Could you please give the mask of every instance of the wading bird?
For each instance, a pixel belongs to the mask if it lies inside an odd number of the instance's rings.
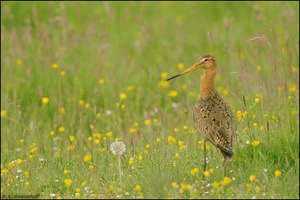
[[[201,56],[198,62],[188,69],[174,76],[167,79],[167,81],[197,69],[202,69],[204,70],[200,87],[200,99],[196,104],[193,111],[193,119],[195,127],[198,133],[204,136],[204,170],[205,172],[207,163],[206,154],[206,140],[208,140],[215,146],[220,149],[224,157],[224,174],[226,173],[225,168],[225,161],[231,161],[233,153],[232,151],[235,133],[235,125],[233,113],[227,103],[220,97],[215,88],[214,84],[214,80],[216,73],[217,63],[213,56],[207,54],[202,56]]]

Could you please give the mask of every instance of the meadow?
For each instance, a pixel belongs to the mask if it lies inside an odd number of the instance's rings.
[[[299,198],[299,2],[278,2],[38,2],[1,2],[1,198],[29,197],[34,198],[246,198]],[[213,54],[219,64],[215,84],[220,95],[230,106],[235,116],[236,126],[233,161],[227,165],[227,172],[224,177],[223,156],[212,144],[208,142],[208,168],[203,172],[203,138],[195,131],[192,119],[192,109],[200,97],[199,88],[202,71],[198,70],[167,82],[167,78],[180,72],[196,63],[202,54]]]

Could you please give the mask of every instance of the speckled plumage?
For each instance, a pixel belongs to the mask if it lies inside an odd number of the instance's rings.
[[[193,119],[195,127],[198,133],[202,135],[218,148],[220,149],[226,161],[231,161],[232,157],[232,150],[235,130],[234,125],[234,119],[233,114],[230,108],[224,100],[216,92],[214,95],[210,96],[205,99],[200,99],[195,106],[193,112]]]

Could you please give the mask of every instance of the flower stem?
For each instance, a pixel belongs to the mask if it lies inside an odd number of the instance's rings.
[[[119,163],[118,162],[119,166],[118,164],[119,170],[119,175],[120,183],[120,187],[122,184],[122,177],[121,164],[121,155],[118,155],[118,159]]]

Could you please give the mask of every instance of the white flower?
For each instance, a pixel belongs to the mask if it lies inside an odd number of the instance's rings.
[[[120,141],[117,141],[112,143],[111,142],[110,149],[114,155],[122,155],[125,151],[126,150],[124,142]]]

